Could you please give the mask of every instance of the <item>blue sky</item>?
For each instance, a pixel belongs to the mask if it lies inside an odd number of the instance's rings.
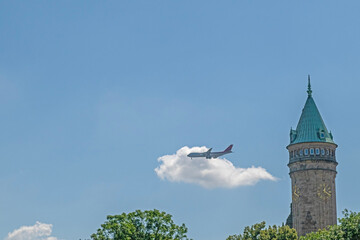
[[[354,183],[360,182],[359,170],[360,94],[360,58],[359,1],[139,1],[0,1],[0,92],[1,122],[0,147],[2,165],[0,169],[0,239],[21,226],[34,225],[37,221],[53,225],[52,235],[60,239],[88,238],[105,221],[106,215],[155,208],[172,214],[176,223],[185,223],[189,229],[189,236],[198,240],[218,240],[239,232],[246,226],[264,220],[269,224],[282,224],[289,214],[290,194],[290,181],[287,165],[290,126],[295,128],[306,100],[307,74],[312,76],[313,96],[328,129],[332,131],[335,141],[338,145],[337,205],[339,217],[344,208],[359,212],[360,194]],[[234,153],[225,157],[237,167],[245,168],[262,166],[279,181],[261,181],[252,186],[207,189],[195,184],[169,182],[158,177],[154,170],[160,163],[156,160],[163,155],[172,154],[184,146],[206,146],[223,151],[230,143],[234,143]]]

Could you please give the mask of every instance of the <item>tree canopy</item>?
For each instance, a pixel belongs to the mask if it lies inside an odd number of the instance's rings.
[[[329,240],[360,240],[360,213],[352,212],[345,209],[343,212],[344,217],[339,219],[339,225],[334,225],[318,231],[316,232],[310,233],[305,236],[301,237],[300,240],[316,240],[320,239]]]
[[[253,225],[250,227],[245,227],[243,234],[229,236],[226,240],[296,240],[298,239],[297,235],[296,230],[291,228],[287,225],[279,227],[275,225],[271,227],[265,228],[266,224],[265,222],[261,222]]]
[[[180,227],[174,223],[170,214],[154,209],[154,210],[143,211],[137,210],[128,214],[122,213],[121,215],[107,216],[107,220],[96,232],[90,236],[94,240],[188,240],[187,235],[186,237],[187,229],[183,223]]]
[[[186,235],[187,229],[184,224],[179,226],[174,223],[170,214],[154,209],[154,210],[143,211],[137,210],[128,214],[124,213],[120,215],[107,216],[107,221],[90,237],[94,240],[189,240]],[[242,234],[229,236],[227,240],[360,240],[360,213],[352,212],[345,209],[343,212],[344,217],[339,219],[339,225],[334,225],[306,235],[298,238],[296,230],[286,225],[280,226],[268,226],[267,229],[265,221],[245,228]]]
[[[296,230],[291,228],[287,226],[280,226],[282,227],[274,226],[266,228],[265,222],[255,224],[250,227],[245,227],[243,234],[229,236],[226,240],[298,240],[296,239],[303,240],[360,240],[360,213],[352,212],[345,209],[343,212],[344,217],[339,219],[339,225],[334,225],[308,234],[299,238],[297,236]]]

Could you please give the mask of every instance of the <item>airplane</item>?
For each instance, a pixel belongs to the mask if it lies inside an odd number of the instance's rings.
[[[227,154],[232,153],[231,149],[232,151],[233,144],[230,144],[225,150],[221,152],[212,152],[211,153],[212,149],[211,147],[207,152],[199,153],[191,153],[187,155],[187,156],[191,158],[191,159],[197,157],[205,157],[207,159],[216,158],[223,155]]]

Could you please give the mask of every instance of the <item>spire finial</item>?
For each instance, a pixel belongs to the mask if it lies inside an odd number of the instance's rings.
[[[311,86],[310,79],[310,75],[308,75],[308,91],[307,89],[308,96],[311,96],[312,94]]]

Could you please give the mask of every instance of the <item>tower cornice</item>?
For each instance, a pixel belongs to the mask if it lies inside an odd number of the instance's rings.
[[[325,142],[319,142],[315,141],[313,142],[301,142],[287,145],[286,148],[287,149],[292,148],[294,145],[294,147],[302,145],[305,145],[314,146],[318,144],[321,145],[331,145],[335,147],[336,148],[339,146],[335,143]]]

